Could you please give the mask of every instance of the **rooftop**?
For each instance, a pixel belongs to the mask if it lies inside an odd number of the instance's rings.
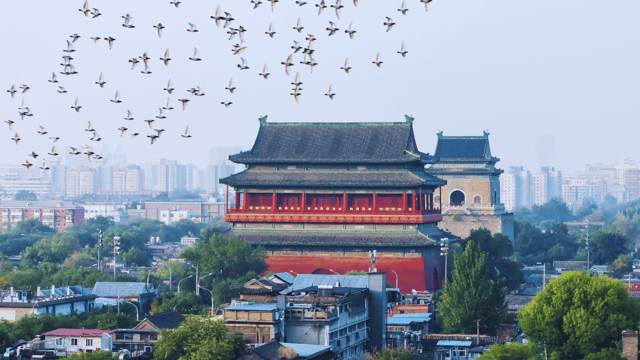
[[[454,347],[458,346],[461,347],[469,347],[471,346],[473,342],[471,341],[459,341],[445,340],[441,340],[437,342],[437,346]]]
[[[69,201],[55,200],[29,201],[3,200],[0,203],[0,208],[59,208],[82,209],[82,208]]]
[[[160,330],[165,329],[174,329],[179,327],[181,323],[186,320],[184,316],[174,309],[173,311],[170,311],[147,316],[143,321],[146,321],[155,327]]]
[[[340,283],[340,287],[355,288],[368,288],[368,275],[332,275],[310,274],[298,274],[292,286],[287,290],[291,291],[324,285],[334,285],[338,282]]]
[[[429,322],[431,319],[431,314],[426,313],[422,314],[417,313],[415,314],[398,314],[393,316],[386,319],[388,325],[409,325],[412,323],[416,323]]]
[[[406,122],[376,122],[328,123],[267,123],[267,116],[260,118],[260,128],[254,145],[250,151],[240,153],[229,157],[231,161],[238,163],[323,163],[327,164],[346,163],[432,163],[431,155],[419,153],[415,142],[412,124],[413,118],[406,116]]]
[[[256,303],[253,303],[249,304],[234,305],[224,308],[224,310],[241,311],[273,311],[277,309],[277,304],[266,304]]]
[[[69,329],[62,328],[44,333],[43,335],[48,336],[57,336],[80,337],[101,337],[103,333],[110,334],[115,332],[115,330],[105,330],[83,329]]]
[[[116,282],[96,282],[94,287],[92,293],[101,297],[126,297],[143,294],[149,294],[153,292],[149,289],[148,289],[145,283]]]
[[[497,161],[498,159],[492,157],[491,155],[488,136],[489,136],[489,132],[484,132],[482,136],[444,136],[442,132],[438,132],[438,142],[434,156],[440,161],[463,160],[467,160]]]
[[[316,345],[293,343],[282,343],[280,344],[293,350],[301,357],[312,357],[327,351],[331,351],[331,347],[323,345]]]

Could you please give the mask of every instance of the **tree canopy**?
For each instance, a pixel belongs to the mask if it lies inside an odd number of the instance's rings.
[[[528,222],[522,222],[516,221],[515,230],[516,234],[514,244],[515,250],[525,264],[533,265],[538,262],[551,263],[555,260],[570,260],[574,258],[579,245],[577,239],[569,233],[568,227],[560,222],[554,222],[549,229],[544,231]]]
[[[516,342],[516,343],[507,344],[503,345],[499,344],[492,345],[486,353],[479,358],[482,360],[542,360],[543,358],[534,348],[534,344],[521,344]]]
[[[521,270],[522,266],[517,262],[510,258],[514,255],[514,248],[510,239],[501,233],[497,233],[492,236],[491,232],[485,228],[481,228],[476,230],[472,230],[469,237],[465,240],[475,242],[480,250],[487,254],[487,265],[488,269],[494,269],[498,271],[490,271],[491,279],[496,280],[503,277],[506,287],[510,289],[515,289],[525,281]]]
[[[533,205],[531,209],[521,208],[516,209],[515,214],[516,221],[526,221],[535,225],[539,225],[546,228],[554,222],[564,222],[574,220],[575,217],[565,203],[556,198],[553,198],[543,205]]]
[[[626,287],[619,281],[604,276],[594,277],[578,272],[567,272],[560,277],[549,282],[543,291],[537,294],[532,301],[520,311],[519,317],[522,328],[529,338],[539,344],[546,344],[548,352],[557,352],[560,358],[566,359],[583,358],[591,354],[599,353],[604,349],[617,349],[616,345],[621,339],[622,330],[637,329],[640,318],[640,303],[630,298]]]
[[[465,334],[476,333],[476,320],[480,321],[481,333],[494,334],[500,324],[507,314],[507,306],[505,301],[504,284],[502,280],[491,280],[490,272],[496,272],[487,268],[487,255],[478,249],[478,246],[472,241],[468,241],[466,248],[462,254],[454,254],[455,269],[452,278],[453,282],[445,284],[444,291],[439,301],[440,313],[445,333],[460,333]]]
[[[245,349],[245,342],[241,334],[237,333],[229,338],[227,335],[228,328],[223,320],[215,320],[207,318],[203,319],[195,317],[190,317],[175,329],[161,330],[159,339],[154,349],[154,355],[156,359],[161,360],[171,359],[184,360],[206,360],[210,359],[223,360],[230,360],[240,355]]]

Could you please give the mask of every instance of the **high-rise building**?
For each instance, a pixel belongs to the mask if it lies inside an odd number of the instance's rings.
[[[82,166],[82,167],[67,170],[67,197],[79,197],[88,194],[92,194],[98,191],[98,186],[99,182],[97,170],[87,167]]]
[[[134,165],[130,165],[125,167],[119,168],[114,170],[113,177],[113,191],[139,191],[144,189],[144,171],[138,166]]]
[[[500,178],[501,198],[506,210],[511,212],[517,208],[530,206],[532,202],[531,181],[531,176],[530,172],[518,166],[511,166],[506,173],[501,175]]]
[[[598,201],[600,194],[599,184],[595,181],[573,177],[563,176],[562,195],[562,200],[569,208],[575,211],[581,207],[586,199],[589,199],[593,201]]]
[[[0,168],[0,188],[6,193],[10,195],[14,194],[21,190],[32,192],[40,196],[43,195],[51,195],[54,191],[53,180],[47,171],[36,169],[28,170],[20,165],[2,165]]]
[[[623,158],[619,163],[615,165],[617,183],[625,186],[629,194],[629,201],[637,200],[640,196],[640,170],[635,163],[634,159],[627,158]]]

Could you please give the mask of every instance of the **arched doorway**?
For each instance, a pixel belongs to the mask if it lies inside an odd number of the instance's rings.
[[[331,275],[332,273],[328,270],[321,268],[313,271],[312,274],[323,275]]]
[[[450,199],[450,205],[453,206],[460,206],[464,205],[465,201],[465,196],[463,192],[459,190],[458,190],[451,192]]]

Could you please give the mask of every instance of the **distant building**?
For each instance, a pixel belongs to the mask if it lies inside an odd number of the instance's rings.
[[[506,173],[500,175],[500,198],[505,207],[505,211],[513,212],[516,208],[532,206],[532,198],[531,183],[532,181],[530,172],[519,166],[511,166]]]
[[[442,340],[437,342],[437,347],[435,353],[435,360],[465,360],[478,358],[484,354],[484,348],[475,346],[473,341],[460,341]]]
[[[100,186],[100,184],[97,171],[92,168],[82,166],[82,167],[67,170],[67,197],[80,197],[84,195],[96,193]]]
[[[152,289],[148,288],[145,283],[108,282],[96,282],[92,292],[93,295],[97,295],[98,299],[97,302],[109,305],[117,305],[117,300],[120,299],[128,300],[137,304],[139,312],[144,313],[150,309],[150,303],[157,297],[157,293]]]
[[[115,169],[113,173],[113,191],[139,191],[143,190],[145,185],[144,176],[144,171],[138,166],[132,165],[128,165],[130,166]]]
[[[81,286],[71,286],[57,289],[53,285],[50,290],[41,291],[40,289],[34,294],[26,290],[17,290],[12,287],[8,290],[0,290],[0,320],[5,320],[11,322],[15,322],[27,315],[51,314],[52,316],[61,315],[70,315],[74,313],[81,313],[92,310],[97,296],[93,295]]]
[[[111,350],[110,344],[111,338],[115,331],[111,330],[74,329],[67,329],[61,328],[44,333],[45,347],[46,350],[55,350],[59,353],[68,353],[72,354],[87,353],[104,350]]]
[[[77,226],[84,223],[84,209],[67,201],[18,201],[9,200],[5,201],[0,201],[0,212],[2,215],[2,223],[6,224],[19,222],[31,219],[36,219],[40,221],[45,225],[61,232],[70,227]]]
[[[8,194],[12,195],[22,190],[32,192],[39,196],[53,194],[55,190],[54,185],[55,178],[52,178],[46,171],[33,168],[29,170],[19,165],[2,165],[0,168],[0,188]]]
[[[446,181],[446,185],[442,186],[435,195],[434,202],[440,209],[442,213],[442,221],[438,224],[439,228],[450,232],[456,236],[463,238],[468,237],[472,229],[487,228],[493,233],[501,233],[513,240],[514,236],[514,222],[513,213],[507,213],[500,199],[501,194],[499,176],[504,172],[495,166],[500,159],[492,156],[489,143],[489,133],[485,132],[482,136],[444,136],[441,131],[438,135],[438,141],[434,156],[436,162],[426,169],[427,173]]]
[[[623,158],[615,167],[616,171],[617,183],[624,186],[629,193],[629,201],[637,200],[640,196],[640,170],[635,163],[634,159],[627,158]]]
[[[426,313],[417,313],[413,314],[398,314],[387,318],[387,346],[393,348],[398,347],[422,353],[422,345],[421,340],[424,334],[431,332],[430,326],[432,314]]]
[[[225,212],[225,204],[220,202],[194,201],[181,201],[151,202],[144,202],[144,209],[133,209],[127,211],[131,218],[141,218],[161,221],[169,225],[182,219],[190,219],[204,223],[209,223],[212,219],[220,216],[224,216]]]
[[[256,344],[255,347],[234,360],[281,360],[285,359],[290,360],[334,360],[337,356],[332,350],[330,346],[287,343],[280,343],[276,341],[272,341],[265,344]]]
[[[590,180],[584,179],[579,179],[572,177],[565,176],[563,180],[562,191],[562,200],[571,210],[575,211],[581,207],[586,199],[594,202],[602,200],[600,184],[598,182],[594,183]]]
[[[178,328],[186,319],[176,310],[166,312],[147,316],[144,320],[139,323],[132,329],[118,329],[113,332],[113,343],[112,347],[114,352],[124,349],[129,351],[133,354],[139,355],[146,354],[151,355],[156,344],[160,337],[159,334],[161,330]]]

